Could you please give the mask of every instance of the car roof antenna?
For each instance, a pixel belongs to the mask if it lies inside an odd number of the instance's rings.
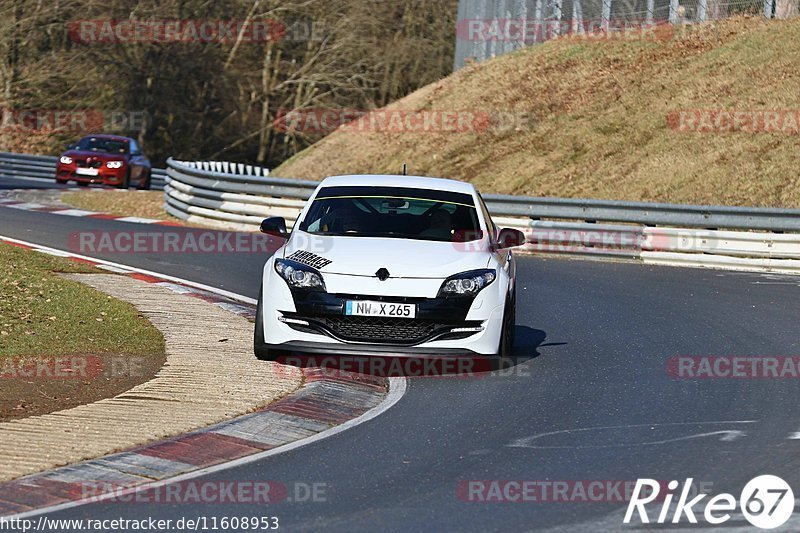
[[[407,166],[404,162],[402,172],[403,177],[407,175]]]

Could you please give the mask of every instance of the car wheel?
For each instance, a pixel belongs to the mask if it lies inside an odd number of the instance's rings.
[[[515,294],[512,294],[507,301],[505,309],[500,341],[498,349],[498,365],[500,369],[505,368],[511,365],[511,359],[513,355],[513,348],[515,337],[516,313],[516,303]]]
[[[151,188],[151,178],[152,176],[151,171],[148,171],[145,178],[139,182],[137,186],[137,190],[150,190]]]
[[[264,361],[272,361],[276,359],[265,345],[264,340],[264,329],[262,307],[262,302],[263,298],[262,291],[260,291],[258,300],[254,338],[254,353],[257,359]]]
[[[123,189],[128,189],[130,186],[130,173],[131,175],[130,166],[126,171],[125,176],[123,180],[118,186],[118,188]]]
[[[77,181],[76,184],[80,187],[87,187],[90,185],[89,182]]]
[[[55,180],[57,184],[62,184],[60,185],[67,184],[69,180],[67,179],[56,178]]]

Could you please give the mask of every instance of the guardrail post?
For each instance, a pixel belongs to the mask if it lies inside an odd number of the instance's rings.
[[[573,34],[584,34],[582,6],[581,0],[573,0],[573,11],[572,30]]]
[[[607,33],[609,30],[610,21],[612,9],[612,0],[603,0],[602,8],[601,23],[601,27],[603,31]]]
[[[678,22],[678,16],[679,0],[670,0],[669,11],[669,20],[670,24],[676,25]]]
[[[698,21],[705,22],[707,17],[707,0],[698,0],[697,17]]]

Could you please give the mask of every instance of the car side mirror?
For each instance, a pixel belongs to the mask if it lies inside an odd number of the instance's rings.
[[[500,229],[497,240],[499,249],[505,249],[524,245],[526,242],[525,234],[520,230],[508,228]]]
[[[66,144],[66,150],[71,150],[77,147],[76,143],[70,143]]]
[[[270,217],[262,221],[260,227],[260,231],[265,234],[287,238],[288,236],[285,219],[282,217]]]

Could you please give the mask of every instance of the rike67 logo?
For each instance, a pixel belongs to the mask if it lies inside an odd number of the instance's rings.
[[[698,524],[698,515],[701,515],[707,524],[718,525],[729,521],[738,510],[750,524],[761,529],[774,529],[786,523],[794,511],[795,501],[792,489],[782,478],[771,475],[761,475],[749,481],[745,486],[738,500],[732,494],[722,493],[706,499],[710,495],[701,493],[689,499],[693,479],[688,477],[682,488],[676,504],[672,506],[674,497],[678,494],[679,481],[675,480],[668,482],[665,494],[660,494],[662,486],[657,480],[638,478],[623,521],[629,525],[637,512],[642,525],[652,523],[646,505],[656,501],[661,505],[654,523],[663,524],[669,522],[676,524],[686,521],[692,524]],[[651,507],[651,511],[658,510]]]

